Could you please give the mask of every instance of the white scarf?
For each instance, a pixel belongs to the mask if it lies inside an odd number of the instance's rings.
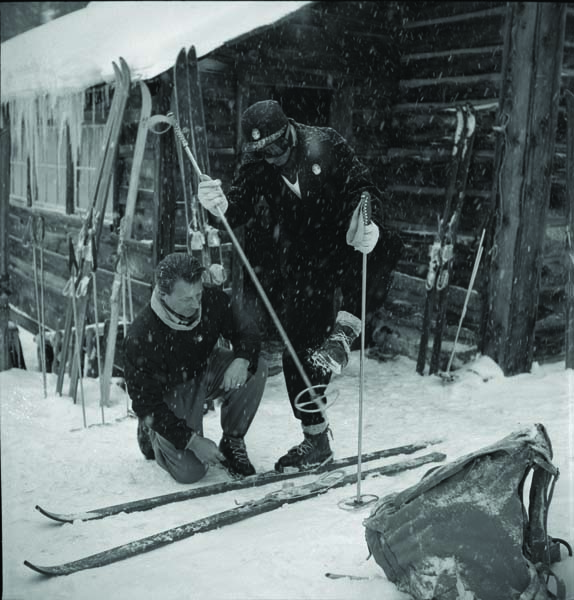
[[[150,303],[153,312],[169,327],[175,330],[182,331],[189,331],[195,328],[199,323],[201,319],[201,305],[196,316],[193,321],[186,319],[169,308],[161,298],[157,285],[153,291]]]

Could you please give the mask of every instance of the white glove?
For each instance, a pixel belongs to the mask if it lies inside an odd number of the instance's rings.
[[[366,254],[370,253],[374,248],[379,238],[380,233],[377,225],[372,222],[367,225],[364,224],[362,209],[362,203],[359,203],[353,214],[347,233],[346,240],[349,245],[353,246],[356,250]]]
[[[207,210],[215,216],[219,216],[221,211],[224,215],[228,207],[228,201],[222,190],[220,180],[213,180],[204,175],[198,186],[198,198],[201,205]]]
[[[221,264],[214,263],[209,267],[209,271],[211,278],[211,282],[217,286],[221,286],[225,282],[227,277],[225,269]]]

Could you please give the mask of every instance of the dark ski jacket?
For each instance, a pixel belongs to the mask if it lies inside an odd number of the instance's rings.
[[[171,389],[183,383],[202,376],[206,369],[209,357],[221,336],[231,342],[235,357],[249,359],[249,370],[255,373],[261,344],[260,334],[255,324],[232,304],[228,295],[220,290],[205,286],[202,298],[202,316],[198,325],[191,331],[181,331],[170,328],[156,315],[149,304],[140,312],[129,327],[124,344],[124,376],[134,412],[141,418],[153,415],[152,428],[172,443],[177,449],[184,449],[192,434],[192,430],[170,410],[164,399]]]
[[[299,275],[313,277],[318,269],[336,267],[338,253],[354,250],[346,244],[346,235],[353,213],[360,201],[362,191],[369,191],[372,199],[372,219],[380,228],[383,224],[382,211],[379,198],[380,193],[373,183],[368,169],[359,161],[354,152],[342,136],[331,128],[308,126],[289,120],[296,130],[297,142],[293,150],[295,166],[291,178],[297,177],[302,198],[298,197],[285,183],[278,168],[263,160],[243,163],[226,196],[229,202],[226,218],[232,227],[257,222],[260,228],[262,222],[270,233],[269,240],[279,253],[279,262],[284,276]]]

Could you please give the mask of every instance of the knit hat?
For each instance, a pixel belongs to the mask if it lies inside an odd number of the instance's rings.
[[[279,139],[285,132],[288,124],[288,120],[278,102],[271,100],[264,100],[254,104],[244,111],[242,118],[242,128],[244,137],[247,141],[243,147],[243,152],[252,152],[261,149]]]

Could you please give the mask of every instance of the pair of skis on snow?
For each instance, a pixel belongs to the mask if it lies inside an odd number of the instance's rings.
[[[171,503],[275,483],[310,474],[324,474],[316,480],[303,485],[288,487],[271,492],[260,498],[222,512],[74,561],[52,566],[40,566],[28,561],[23,562],[28,568],[47,576],[67,575],[83,570],[100,567],[139,555],[186,538],[274,510],[284,505],[315,497],[329,490],[356,482],[358,473],[347,474],[340,469],[358,464],[358,456],[352,456],[332,461],[312,471],[282,472],[266,472],[240,480],[234,480],[93,510],[82,513],[57,514],[36,506],[43,515],[62,523],[100,519],[117,514],[148,510]],[[430,463],[444,460],[446,455],[434,452],[408,460],[362,471],[360,475],[362,479],[370,475],[391,475]],[[439,441],[435,440],[387,449],[361,455],[361,463],[398,455],[414,453]]]
[[[448,305],[448,293],[452,272],[457,231],[464,202],[466,186],[473,146],[476,123],[475,111],[471,105],[456,107],[456,125],[452,153],[447,172],[447,183],[445,204],[443,214],[439,220],[437,233],[434,242],[430,248],[430,257],[429,268],[425,284],[426,293],[421,336],[416,367],[417,373],[423,375],[426,367],[428,348],[433,316],[436,313],[432,351],[429,364],[429,374],[436,374],[440,368],[440,358]]]

